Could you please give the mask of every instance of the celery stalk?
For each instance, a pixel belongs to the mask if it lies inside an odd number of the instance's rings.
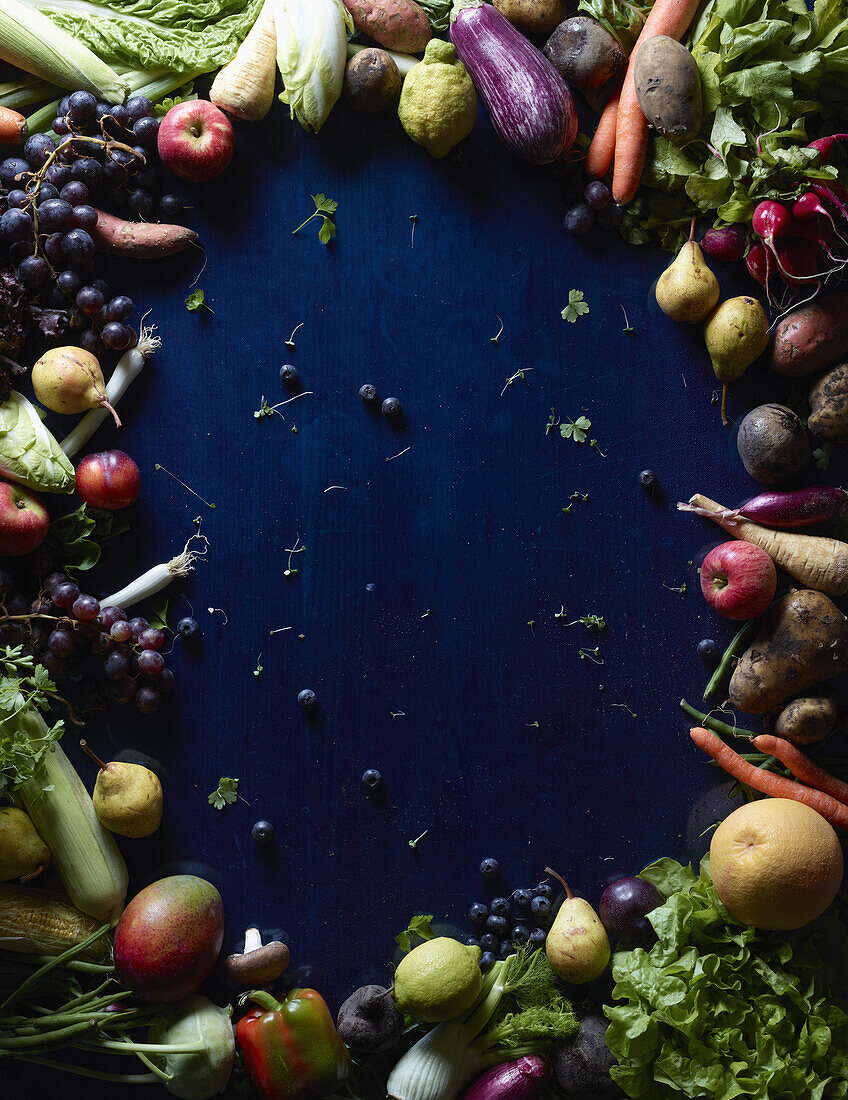
[[[55,94],[56,89],[54,85],[33,77],[29,77],[21,80],[0,83],[0,106],[19,111],[24,108],[44,100]]]

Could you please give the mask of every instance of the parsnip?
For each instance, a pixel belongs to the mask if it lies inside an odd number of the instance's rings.
[[[210,98],[213,103],[226,113],[246,121],[258,121],[266,116],[273,102],[276,73],[276,34],[271,0],[266,0],[256,21],[231,61],[220,70],[211,87]]]

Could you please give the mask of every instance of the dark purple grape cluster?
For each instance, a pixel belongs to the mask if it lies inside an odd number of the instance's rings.
[[[137,334],[128,322],[133,310],[132,300],[124,295],[112,296],[106,283],[94,277],[97,209],[110,207],[125,217],[153,218],[158,207],[153,192],[160,178],[157,148],[158,124],[150,98],[135,95],[125,105],[100,103],[92,93],[78,90],[60,100],[53,128],[58,140],[48,134],[33,134],[26,140],[21,157],[8,157],[0,163],[0,267],[9,263],[28,297],[57,315],[56,336],[67,337],[69,329],[80,346],[98,356],[106,350],[122,352],[136,344]],[[159,212],[171,221],[183,207],[179,197],[165,194],[158,200]]]
[[[153,714],[159,709],[161,697],[173,689],[174,677],[161,652],[165,643],[165,634],[142,617],[129,618],[125,611],[115,606],[101,607],[96,598],[81,591],[77,583],[61,572],[54,572],[45,578],[36,597],[31,600],[18,587],[18,580],[9,572],[0,568],[0,645],[26,645],[57,683],[60,694],[65,694],[66,685],[84,688],[81,694],[89,705],[104,700],[123,705],[132,702],[141,714]]]

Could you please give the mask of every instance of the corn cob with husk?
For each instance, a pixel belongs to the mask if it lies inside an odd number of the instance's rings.
[[[57,955],[80,943],[95,932],[99,926],[97,921],[78,910],[63,896],[21,886],[0,886],[0,949],[32,954]],[[79,958],[100,962],[110,960],[111,942],[103,935],[82,951]]]

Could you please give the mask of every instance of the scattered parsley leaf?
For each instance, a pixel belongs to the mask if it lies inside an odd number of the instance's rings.
[[[563,320],[574,324],[579,316],[590,313],[588,304],[583,301],[584,295],[582,291],[572,289],[569,293],[568,305],[560,312]]]
[[[418,939],[424,942],[435,938],[435,934],[430,927],[435,916],[418,914],[412,917],[406,930],[396,936],[395,941],[404,953],[409,953],[415,945],[414,940]]]
[[[194,92],[193,81],[171,97],[167,97],[156,103],[153,109],[154,117],[161,118],[165,116],[172,107],[184,102],[192,101],[198,99],[198,94]]]
[[[315,205],[315,211],[291,233],[296,234],[315,217],[322,217],[322,222],[318,236],[320,242],[326,245],[336,236],[336,227],[332,217],[338,208],[338,203],[334,200],[328,199],[322,192],[311,196]]]
[[[214,315],[214,312],[206,302],[204,290],[198,288],[192,292],[186,297],[185,302],[186,309],[190,312],[199,312],[205,309]]]
[[[591,426],[591,422],[586,416],[582,416],[573,421],[564,420],[559,424],[560,436],[565,439],[571,438],[578,443],[584,443],[587,437],[587,433]]]
[[[208,801],[216,810],[221,811],[228,805],[235,803],[240,796],[238,794],[239,780],[236,778],[226,777],[222,777],[219,781],[217,789],[208,795]]]
[[[821,448],[813,450],[813,456],[816,466],[820,470],[827,470],[829,467],[833,449],[833,444],[829,442],[825,442]]]

